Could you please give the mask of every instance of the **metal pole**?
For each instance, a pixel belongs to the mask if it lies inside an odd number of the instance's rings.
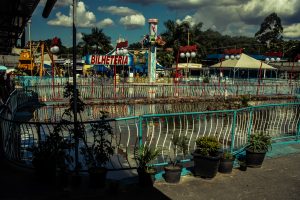
[[[75,147],[75,168],[77,175],[79,170],[78,149],[79,142],[78,133],[77,114],[77,92],[76,73],[76,53],[77,55],[76,48],[76,14],[77,0],[73,0],[73,26],[72,30],[73,36],[73,84],[74,102],[73,110],[74,118],[74,129]]]

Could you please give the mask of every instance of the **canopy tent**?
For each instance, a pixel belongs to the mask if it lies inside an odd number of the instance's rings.
[[[277,69],[261,61],[251,57],[243,53],[242,52],[239,59],[229,59],[218,63],[211,66],[210,67],[218,68],[222,68],[247,69]]]
[[[6,71],[7,69],[7,67],[2,65],[0,65],[0,71]]]

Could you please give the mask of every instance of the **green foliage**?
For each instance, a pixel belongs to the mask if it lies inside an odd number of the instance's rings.
[[[85,155],[85,160],[87,164],[90,169],[92,168],[105,167],[105,165],[110,159],[110,155],[111,157],[114,153],[114,147],[113,147],[110,139],[113,135],[112,128],[107,119],[107,112],[106,112],[101,111],[102,115],[99,121],[95,122],[96,123],[91,123],[91,129],[93,138],[93,142],[91,146],[88,146],[85,142],[85,147],[81,148],[83,155]]]
[[[204,77],[203,82],[204,83],[209,83],[209,77]]]
[[[255,133],[250,136],[249,144],[247,146],[248,149],[254,152],[267,152],[271,146],[272,142],[270,135],[262,133]]]
[[[48,167],[47,166],[47,165],[55,167],[52,169],[54,170],[57,168],[64,171],[68,169],[68,164],[70,164],[73,162],[73,158],[65,152],[71,148],[70,143],[71,142],[58,134],[62,131],[63,123],[59,123],[58,125],[54,127],[54,131],[48,135],[44,141],[41,141],[36,145],[29,148],[28,147],[28,151],[32,152],[33,161],[32,162],[33,166],[38,170],[43,170],[42,168]]]
[[[166,51],[160,51],[162,52],[158,52],[157,55],[157,61],[163,66],[168,67],[172,67],[172,65],[175,61],[175,59],[173,55],[171,54],[173,53],[164,52]]]
[[[180,137],[178,134],[174,134],[171,140],[172,143],[173,155],[174,156],[170,156],[170,161],[173,166],[174,166],[178,163],[176,155],[177,151],[182,152],[184,158],[187,154],[188,148],[188,139],[187,137],[182,135]]]
[[[74,92],[74,85],[67,82],[67,83],[64,89],[64,98],[68,98],[69,100],[69,107],[65,110],[64,114],[71,116],[71,112],[75,111],[74,110],[75,102],[75,98],[76,96],[77,114],[83,112],[86,104],[80,99],[80,94],[77,88],[76,91],[76,95]]]
[[[137,42],[130,44],[128,47],[128,49],[139,50],[143,47],[142,46],[141,42]]]
[[[103,29],[100,29],[96,27],[91,29],[91,33],[89,34],[87,34],[83,33],[83,35],[82,39],[84,42],[84,48],[83,46],[85,52],[83,52],[84,54],[91,53],[97,53],[102,54],[107,53],[111,50],[112,50],[111,42],[111,38],[108,36],[104,34]]]
[[[230,152],[223,152],[222,157],[222,159],[226,160],[230,160],[234,159],[234,155]]]
[[[196,153],[198,153],[203,156],[212,156],[216,155],[219,150],[220,150],[221,146],[221,145],[217,139],[216,137],[206,136],[202,137],[201,137],[196,140],[197,150],[196,148]]]
[[[158,149],[154,149],[148,146],[143,146],[139,148],[135,148],[134,154],[134,158],[138,163],[138,167],[144,170],[149,170],[149,168],[148,164],[152,161],[156,159],[159,154],[159,150]]]
[[[247,95],[241,95],[240,97],[240,101],[242,106],[245,107],[249,106],[250,97]]]
[[[262,43],[267,44],[269,48],[271,42],[277,42],[277,41],[282,39],[283,28],[281,24],[281,20],[276,13],[273,13],[268,16],[265,19],[261,25],[260,30],[255,34],[255,38]]]

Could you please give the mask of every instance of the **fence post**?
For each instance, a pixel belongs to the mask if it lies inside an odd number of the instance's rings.
[[[249,122],[249,124],[247,132],[247,140],[249,140],[251,132],[253,122],[252,124],[253,119],[252,121],[253,117],[253,110],[251,107],[250,111]]]
[[[233,152],[234,148],[235,133],[236,123],[237,113],[236,109],[233,114],[232,131],[231,129],[231,142],[230,151]]]
[[[138,137],[139,147],[142,147],[143,146],[142,133],[142,127],[143,117],[141,116],[140,115],[138,119],[139,119],[138,133]]]
[[[296,141],[300,140],[299,139],[300,133],[300,123],[298,119],[297,131],[296,134]]]

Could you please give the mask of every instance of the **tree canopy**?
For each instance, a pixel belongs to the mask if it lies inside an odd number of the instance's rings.
[[[275,43],[282,40],[282,38],[283,28],[281,24],[281,20],[277,15],[276,13],[273,13],[268,16],[267,16],[263,22],[260,27],[260,30],[255,34],[255,38],[260,42],[264,44],[267,44],[268,48],[270,47],[270,43]]]
[[[91,29],[91,33],[89,34],[87,34],[83,33],[83,38],[82,36],[83,44],[83,52],[84,54],[91,53],[97,53],[101,54],[106,53],[113,49],[113,48],[111,45],[111,38],[103,33],[103,30],[96,27],[95,27]]]

